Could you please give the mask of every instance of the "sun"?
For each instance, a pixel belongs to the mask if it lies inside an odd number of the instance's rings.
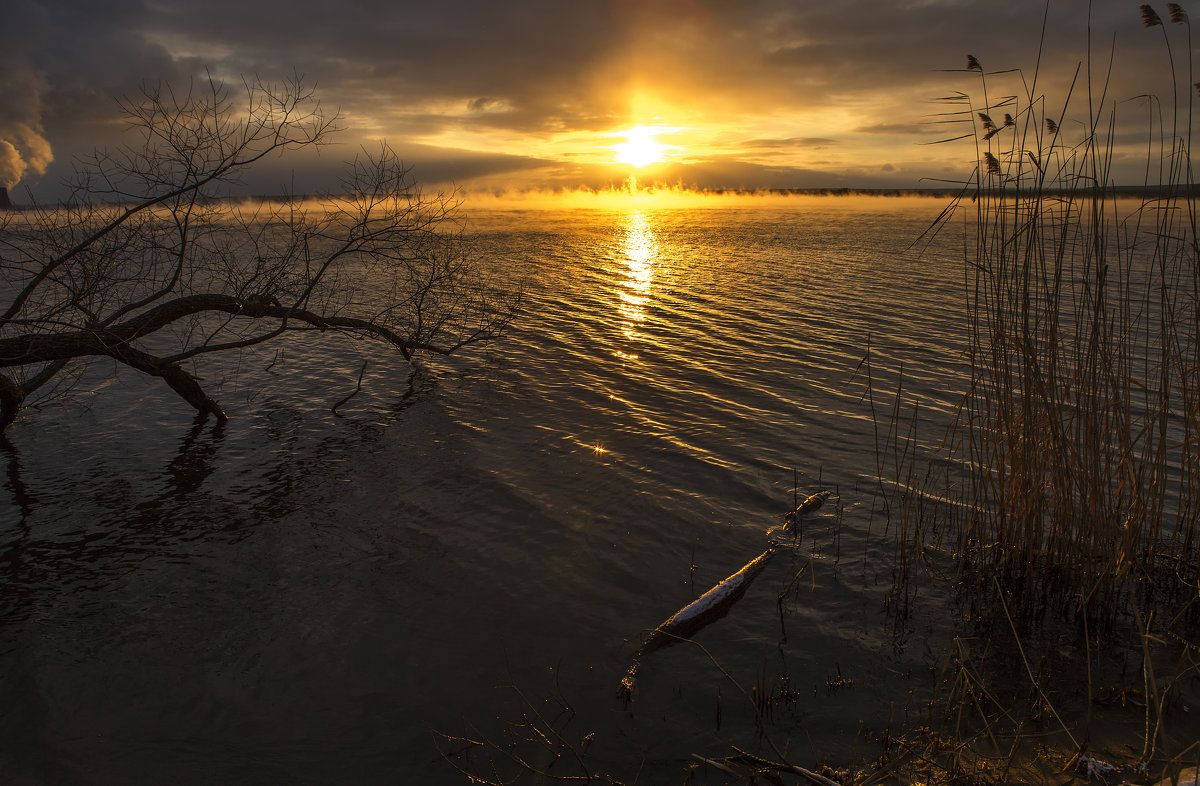
[[[613,147],[616,152],[616,161],[639,168],[665,160],[664,152],[668,150],[670,146],[655,141],[654,137],[665,129],[651,126],[639,125],[626,130],[615,132],[613,136],[624,136],[628,141]]]

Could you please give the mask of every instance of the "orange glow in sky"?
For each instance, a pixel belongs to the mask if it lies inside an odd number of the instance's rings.
[[[240,25],[235,34],[201,2],[155,0],[141,13],[72,16],[51,3],[16,3],[47,12],[7,14],[1,35],[23,43],[7,49],[0,84],[0,181],[36,188],[41,200],[68,199],[73,160],[129,142],[113,96],[137,95],[141,84],[204,82],[209,73],[235,87],[246,74],[274,81],[305,73],[305,86],[342,118],[336,155],[298,153],[279,166],[265,162],[258,179],[238,187],[246,193],[268,193],[287,181],[300,193],[331,193],[340,189],[341,160],[385,141],[394,147],[425,187],[488,193],[602,191],[635,175],[643,190],[681,186],[701,190],[864,188],[931,188],[968,177],[980,158],[973,139],[942,145],[940,141],[984,131],[973,111],[942,113],[943,96],[969,96],[974,104],[1007,95],[1063,107],[1069,116],[1081,102],[1071,98],[1077,63],[1086,56],[1091,27],[1066,3],[1051,4],[1045,39],[1031,34],[1022,13],[991,17],[986,31],[977,26],[984,0],[926,0],[904,3],[864,0],[848,15],[841,4],[774,0],[754,4],[696,0],[608,0],[604,2],[489,2],[348,4],[295,0],[269,25]],[[1148,34],[1135,4],[1096,0],[1098,36],[1118,35],[1109,96],[1162,95],[1169,106],[1175,87],[1161,50],[1164,31],[1186,38],[1187,30],[1174,23]],[[1134,111],[1113,155],[1116,180],[1140,183],[1143,134]],[[966,68],[965,50],[980,54],[997,41],[1013,42],[983,62],[991,98],[983,94],[982,72]],[[1028,97],[1024,77],[1038,67],[1037,97]],[[992,145],[1011,144],[1016,131],[1005,128]],[[87,85],[88,102],[79,102],[75,85]],[[118,65],[108,53],[127,52]],[[247,9],[270,5],[249,0]]]

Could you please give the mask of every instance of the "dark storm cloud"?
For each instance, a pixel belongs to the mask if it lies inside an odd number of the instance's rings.
[[[115,122],[115,98],[135,91],[140,83],[162,80],[185,82],[195,71],[195,64],[174,58],[144,36],[145,4],[139,0],[113,0],[102,4],[84,0],[7,0],[0,23],[0,90],[1,126],[11,128],[14,119],[41,132],[46,143],[42,161],[55,160],[44,178],[33,177],[41,167],[29,167],[24,173],[28,185],[61,179],[69,173],[74,156],[111,144],[120,128]]]
[[[271,79],[298,73],[317,83],[325,102],[344,111],[348,149],[367,138],[384,136],[402,149],[415,143],[447,144],[438,135],[461,134],[540,137],[571,131],[603,133],[642,119],[630,117],[632,94],[649,91],[666,105],[689,107],[701,121],[753,125],[756,119],[829,109],[857,118],[843,132],[913,151],[913,134],[934,110],[927,99],[956,90],[981,90],[978,74],[961,72],[969,52],[991,71],[1023,66],[1031,78],[1046,6],[1041,0],[1014,0],[1001,4],[979,0],[850,0],[838,3],[776,0],[444,0],[435,3],[410,0],[108,0],[8,0],[0,34],[7,60],[0,68],[0,93],[10,140],[46,137],[57,160],[42,181],[62,174],[72,155],[112,142],[119,127],[113,97],[134,93],[142,81],[203,79],[206,68],[226,79],[252,73]],[[1127,96],[1158,88],[1143,82],[1168,75],[1162,32],[1142,29],[1136,3],[1098,0],[1090,8],[1094,73],[1101,77],[1114,34],[1118,61],[1109,95]],[[1062,93],[1088,49],[1089,10],[1083,2],[1060,2],[1050,7],[1038,88]],[[819,144],[847,148],[847,139],[816,126],[776,134],[773,128],[744,150],[786,150]],[[519,169],[541,167],[537,160],[498,145],[487,154]],[[453,154],[437,158],[447,170],[471,171],[472,153],[460,152],[461,170],[448,164]]]
[[[507,3],[448,0],[436,3],[318,2],[232,2],[191,3],[162,1],[145,25],[162,36],[181,36],[195,51],[224,51],[222,67],[239,72],[274,72],[294,68],[317,79],[338,102],[351,107],[360,103],[401,113],[436,100],[467,106],[480,100],[512,106],[515,127],[555,127],[597,114],[585,100],[595,65],[614,50],[616,33],[608,3],[569,3],[541,0]]]
[[[411,167],[412,175],[420,184],[431,184],[431,190],[447,190],[460,183],[481,178],[494,178],[540,170],[552,166],[552,162],[531,157],[467,151],[419,144],[407,144],[401,150],[405,165]],[[266,195],[283,191],[300,194],[319,194],[333,189],[345,173],[348,161],[364,151],[344,145],[335,150],[306,151],[287,157],[267,159],[244,177],[245,190],[250,193]],[[369,153],[372,149],[367,145],[365,152]]]

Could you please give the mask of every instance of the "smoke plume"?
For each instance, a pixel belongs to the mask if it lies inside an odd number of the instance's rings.
[[[42,130],[41,117],[42,106],[39,81],[30,69],[18,67],[7,71],[0,71],[0,104],[3,108],[0,118],[0,187],[13,187],[27,174],[42,174],[53,159],[51,147]]]
[[[35,174],[42,174],[53,159],[51,147],[38,128],[24,123],[0,124],[0,186],[12,187],[29,171]]]

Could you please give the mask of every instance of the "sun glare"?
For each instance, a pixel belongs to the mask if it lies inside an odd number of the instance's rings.
[[[628,164],[636,168],[640,168],[650,164],[662,162],[665,158],[664,153],[670,146],[657,142],[654,137],[664,129],[655,127],[640,125],[624,131],[617,132],[613,135],[626,137],[628,141],[614,146],[617,162]]]

